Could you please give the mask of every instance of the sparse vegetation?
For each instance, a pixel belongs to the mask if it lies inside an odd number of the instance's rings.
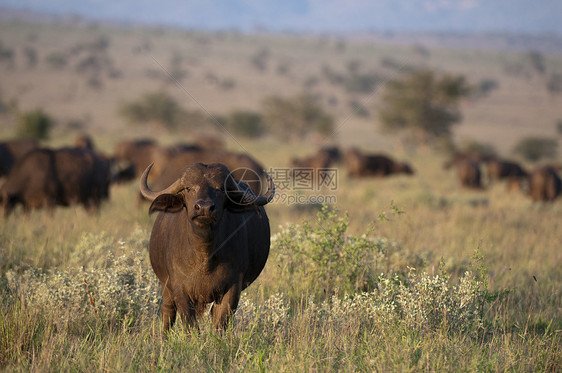
[[[32,138],[40,140],[48,139],[51,130],[54,124],[53,119],[41,109],[37,109],[18,113],[16,132],[16,137],[23,138]]]
[[[58,52],[53,52],[48,54],[45,58],[45,62],[46,62],[48,66],[54,69],[62,69],[66,66],[68,62],[67,58],[64,53]]]
[[[562,93],[562,74],[553,73],[548,79],[547,84],[547,90],[548,90],[550,94],[558,94]]]
[[[266,126],[263,120],[262,115],[256,112],[240,110],[238,110],[231,113],[226,119],[226,127],[235,134],[251,138],[257,138],[265,134],[267,130]]]
[[[478,154],[484,158],[495,157],[498,155],[497,151],[493,145],[488,143],[484,143],[472,140],[462,141],[459,145],[457,150],[463,153],[467,153]]]
[[[540,160],[544,158],[554,158],[557,154],[558,144],[555,139],[548,138],[530,137],[526,137],[528,138],[521,139],[515,146],[513,150],[514,152],[529,161],[535,162]]]
[[[394,79],[386,83],[379,116],[384,128],[392,132],[407,131],[422,144],[427,144],[442,137],[449,137],[451,133],[451,127],[461,119],[461,114],[458,105],[458,101],[469,93],[469,88],[465,78],[461,76],[446,75],[438,76],[431,70],[420,70],[400,78]]]
[[[318,133],[324,135],[330,135],[332,130],[334,121],[331,115],[325,112],[314,96],[305,93],[287,99],[275,96],[266,98],[263,103],[263,113],[265,122],[269,127],[270,131],[280,138],[287,139],[301,139],[308,134],[313,133]]]
[[[171,131],[182,129],[196,128],[205,124],[207,120],[203,114],[198,111],[189,111],[185,109],[171,96],[163,92],[146,93],[137,101],[122,104],[118,110],[121,115],[131,122],[143,124],[151,123],[164,126],[167,129]]]
[[[187,334],[179,322],[166,341],[161,340],[158,311],[160,295],[158,283],[150,268],[147,250],[150,222],[146,219],[117,235],[127,224],[111,214],[135,203],[119,200],[134,188],[126,188],[98,221],[96,233],[89,233],[96,218],[90,216],[71,224],[68,220],[61,227],[65,233],[48,244],[32,245],[35,241],[51,234],[49,229],[77,212],[57,210],[55,219],[41,213],[32,214],[25,227],[12,220],[0,227],[3,246],[0,311],[0,367],[8,370],[23,367],[30,369],[98,370],[101,363],[108,370],[126,365],[142,370],[169,369],[301,369],[306,366],[351,370],[365,368],[385,371],[407,369],[432,370],[442,366],[455,370],[475,370],[484,365],[491,369],[552,370],[560,363],[559,353],[561,320],[556,317],[556,279],[548,271],[539,278],[545,283],[538,289],[533,280],[525,285],[520,280],[517,291],[498,287],[497,278],[488,277],[501,268],[476,249],[466,269],[448,265],[443,258],[436,273],[422,261],[412,268],[415,256],[400,243],[384,237],[354,236],[348,232],[349,217],[325,207],[313,220],[284,227],[273,236],[271,255],[265,273],[243,294],[235,317],[225,333],[217,334],[206,317],[201,324],[199,332]],[[379,212],[368,235],[394,225],[402,226],[403,212],[391,203],[391,212]],[[446,209],[462,216],[454,224],[464,233],[469,226],[459,223],[470,216],[464,207],[451,205]],[[501,213],[485,223],[490,229],[513,222]],[[510,283],[521,276],[521,260],[512,269],[515,273],[501,283]],[[405,214],[427,214],[430,210],[418,209]],[[5,241],[7,232],[17,240]],[[512,228],[527,237],[515,224]],[[520,217],[531,222],[534,216]],[[536,297],[527,292],[539,291]]]
[[[8,220],[0,216],[0,369],[7,371],[322,371],[558,371],[562,363],[561,270],[558,248],[562,226],[560,198],[552,203],[533,203],[526,194],[495,185],[480,191],[459,190],[455,173],[441,169],[447,155],[433,151],[441,141],[449,150],[495,151],[499,156],[508,155],[517,139],[536,134],[560,141],[553,127],[560,120],[561,94],[546,96],[548,80],[560,73],[560,54],[540,52],[545,72],[533,65],[529,54],[470,48],[434,48],[431,42],[421,48],[395,43],[392,35],[382,42],[343,37],[265,33],[188,31],[83,23],[48,24],[1,21],[3,46],[14,51],[13,62],[0,62],[6,113],[2,115],[1,140],[13,136],[17,121],[16,101],[24,108],[41,107],[58,120],[44,146],[57,147],[73,144],[77,131],[91,133],[98,149],[110,156],[115,143],[126,137],[152,137],[165,146],[197,139],[199,128],[209,121],[208,115],[189,108],[183,91],[169,82],[159,64],[188,72],[181,84],[209,112],[225,124],[237,141],[225,135],[229,150],[247,151],[267,168],[286,169],[292,157],[311,154],[319,147],[318,122],[339,130],[332,140],[344,150],[356,144],[367,151],[388,152],[413,164],[416,176],[365,180],[347,178],[344,166],[337,165],[337,188],[297,192],[295,196],[334,194],[338,201],[328,210],[318,203],[302,204],[274,201],[266,206],[272,229],[271,253],[264,272],[242,295],[238,311],[226,333],[215,332],[205,317],[198,332],[188,334],[178,323],[166,341],[160,338],[159,292],[146,249],[154,217],[147,214],[148,206],[137,202],[138,183],[111,186],[111,199],[94,214],[68,207],[34,211],[26,216],[19,206]],[[371,124],[383,97],[345,89],[348,77],[371,73],[385,79],[402,78],[422,66],[432,70],[435,84],[447,71],[476,80],[476,89],[452,111],[465,117],[450,127],[451,136],[438,138],[427,153],[396,150],[394,133],[385,133]],[[128,97],[142,119],[136,126],[124,127],[115,106]],[[293,180],[272,171],[281,198]],[[37,68],[28,68],[24,47],[30,45],[38,56]],[[64,61],[59,69],[45,62],[50,53],[60,53]],[[260,115],[269,136],[253,139]],[[241,136],[227,123],[236,114],[242,131],[252,136]],[[156,109],[142,100],[156,89]],[[371,117],[361,115],[361,104],[368,106]],[[274,110],[262,103],[264,96],[272,99]],[[170,128],[161,120],[172,117]],[[303,88],[314,94],[298,95]],[[75,69],[85,61],[81,74]]]

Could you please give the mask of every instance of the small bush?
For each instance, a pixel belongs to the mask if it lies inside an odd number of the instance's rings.
[[[28,68],[32,68],[36,67],[38,60],[38,54],[35,48],[31,47],[28,46],[23,49],[23,53],[26,59],[27,65]]]
[[[266,71],[268,67],[270,56],[270,51],[266,48],[260,48],[255,54],[251,56],[250,61],[252,66],[257,70],[262,73]]]
[[[61,328],[67,327],[69,323],[78,323],[96,319],[116,325],[126,319],[132,322],[143,316],[150,317],[157,313],[160,296],[158,282],[150,266],[146,251],[139,247],[140,235],[145,238],[146,232],[139,231],[119,244],[129,247],[121,257],[115,257],[111,252],[113,241],[104,234],[97,235],[87,234],[83,236],[77,247],[76,257],[72,261],[82,262],[87,258],[92,267],[70,267],[65,270],[45,270],[38,268],[31,268],[19,273],[13,270],[6,273],[9,288],[13,293],[25,295],[24,300],[28,307],[37,308],[58,315],[55,321]],[[100,253],[105,253],[105,257],[100,257]]]
[[[282,139],[301,139],[308,134],[315,132],[324,135],[328,135],[332,132],[334,120],[332,116],[325,112],[323,108],[314,96],[305,93],[289,98],[282,98],[277,96],[266,98],[263,102],[264,121],[268,124],[270,130]]]
[[[477,83],[473,90],[472,96],[476,98],[484,97],[488,95],[494,90],[495,90],[499,87],[499,83],[496,80],[492,79],[483,79]]]
[[[413,256],[396,242],[383,238],[370,238],[365,235],[358,237],[347,235],[348,221],[347,213],[339,217],[338,212],[325,206],[318,212],[316,221],[312,224],[306,221],[299,225],[288,225],[283,231],[272,237],[272,254],[280,272],[276,275],[284,285],[296,290],[305,290],[318,296],[330,296],[338,289],[344,293],[373,290],[376,286],[377,278],[382,272],[395,273],[404,273],[407,265],[423,265],[421,258]],[[383,213],[380,218],[386,219]]]
[[[45,57],[45,61],[51,68],[56,69],[61,69],[65,67],[68,63],[67,57],[63,53],[57,52],[52,52]]]
[[[351,93],[360,93],[365,94],[372,93],[376,87],[382,80],[377,74],[373,73],[364,73],[360,74],[351,74],[345,78],[345,80],[343,84],[346,90]]]
[[[52,118],[40,109],[30,111],[21,113],[18,114],[16,133],[16,137],[23,138],[34,138],[40,140],[48,139],[50,131],[53,126],[53,122]]]
[[[514,153],[518,154],[527,160],[534,162],[544,158],[552,158],[556,157],[557,153],[557,149],[558,145],[556,140],[548,138],[529,137],[523,139],[518,142],[514,148]]]
[[[552,94],[558,94],[562,93],[562,74],[552,74],[549,78],[547,82],[547,90]]]
[[[207,122],[204,115],[198,111],[189,111],[180,106],[178,102],[172,97],[166,93],[161,92],[146,94],[136,101],[122,104],[118,110],[120,114],[132,123],[151,123],[149,122],[159,123],[169,130],[174,130],[180,127],[194,128],[203,125]]]
[[[494,157],[497,155],[497,151],[493,145],[472,140],[464,141],[458,146],[458,151],[463,152],[461,153],[477,154],[484,158]]]
[[[252,138],[256,138],[262,136],[266,131],[266,127],[260,114],[255,112],[239,110],[231,113],[226,120],[227,128],[236,134]]]

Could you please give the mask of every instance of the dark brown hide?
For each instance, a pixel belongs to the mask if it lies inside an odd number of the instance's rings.
[[[496,159],[494,159],[487,162],[487,169],[488,179],[491,181],[496,181],[501,179],[514,178],[523,178],[527,176],[527,174],[522,167],[518,164],[514,162],[507,161]]]
[[[0,177],[5,176],[9,173],[14,164],[26,154],[30,151],[37,148],[38,146],[37,142],[32,139],[23,139],[19,140],[13,140],[2,142],[0,142]]]
[[[151,192],[146,183],[150,166],[141,177],[140,188],[145,198],[153,201],[149,211],[160,211],[154,224],[150,240],[150,258],[152,266],[162,286],[163,301],[161,309],[164,333],[173,326],[178,310],[184,324],[189,327],[197,325],[197,317],[201,316],[208,303],[212,303],[211,314],[215,327],[224,329],[237,307],[241,291],[256,279],[264,267],[269,253],[270,239],[269,222],[263,205],[270,201],[274,194],[274,188],[271,178],[267,195],[256,197],[247,185],[237,182],[229,176],[229,170],[222,164],[206,164],[196,163],[184,168],[179,178],[162,192]]]
[[[55,157],[54,151],[47,149],[38,149],[30,152],[16,163],[10,172],[5,182],[0,189],[0,197],[5,216],[8,216],[17,204],[22,204],[25,212],[29,212],[31,209],[48,208],[52,208],[56,205],[63,204],[62,189],[59,181],[56,176]]]
[[[64,148],[56,151],[55,154],[56,176],[57,176],[63,191],[63,198],[66,205],[81,204],[87,208],[97,208],[101,204],[102,200],[107,199],[109,195],[110,173],[109,162],[89,149],[85,148]]]
[[[303,158],[298,158],[292,159],[291,164],[293,167],[304,168],[313,168],[317,169],[322,168],[328,168],[332,166],[336,163],[340,161],[341,157],[339,149],[336,147],[323,147],[314,154]]]
[[[349,176],[354,177],[376,176],[381,177],[387,176],[392,174],[403,173],[411,175],[415,172],[413,170],[408,163],[400,163],[393,160],[388,156],[377,154],[364,154],[356,149],[350,149],[346,152],[345,159],[345,163]]]
[[[116,181],[125,181],[125,176],[133,175],[132,179],[136,179],[146,167],[157,159],[162,150],[152,139],[139,139],[141,140],[123,141],[117,144],[114,149],[114,153],[113,157],[115,161],[122,164],[121,169],[122,174],[117,173]]]
[[[0,195],[5,215],[9,215],[16,204],[21,203],[25,211],[46,207],[51,208],[57,205],[67,206],[74,204],[81,204],[88,208],[97,208],[102,200],[107,198],[109,194],[109,163],[88,149],[70,148],[64,148],[59,150],[39,149],[31,151],[15,164],[0,191]]]
[[[461,186],[471,188],[478,189],[482,189],[481,177],[481,173],[480,169],[479,164],[471,160],[467,159],[462,159],[456,163],[457,171],[457,175]]]
[[[561,194],[561,180],[557,173],[555,168],[550,166],[543,166],[533,171],[529,177],[529,194],[533,201],[553,201]]]

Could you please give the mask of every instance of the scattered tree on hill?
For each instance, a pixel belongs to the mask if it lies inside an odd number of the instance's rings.
[[[458,101],[469,94],[470,89],[463,75],[456,76],[447,74],[438,76],[432,71],[428,70],[420,70],[392,80],[386,83],[382,100],[382,106],[378,114],[384,129],[397,132],[402,131],[409,131],[418,142],[425,145],[437,139],[450,137],[451,126],[459,122],[462,116],[458,107]]]
[[[314,96],[305,93],[289,98],[283,98],[275,96],[264,99],[263,106],[264,120],[272,132],[280,138],[285,139],[301,139],[306,135],[313,132],[319,133],[323,135],[330,135],[333,129],[333,125],[334,121],[332,116],[325,112]]]
[[[47,139],[53,126],[53,122],[52,118],[39,108],[35,110],[18,113],[16,131],[16,137],[21,138],[34,138],[40,140]]]
[[[262,115],[256,112],[241,110],[235,110],[225,120],[227,128],[233,132],[234,134],[252,138],[256,138],[264,135],[267,129],[263,120]]]
[[[527,160],[535,162],[541,159],[546,158],[552,158],[556,157],[558,144],[555,139],[547,138],[531,137],[527,137],[520,140],[515,146],[513,151],[517,154],[522,156]]]
[[[128,120],[133,123],[155,123],[163,125],[167,130],[175,130],[181,127],[193,128],[202,126],[208,122],[204,114],[199,111],[189,111],[185,109],[172,97],[166,93],[162,92],[148,93],[144,95],[137,101],[122,104],[119,108],[119,113]]]
[[[562,93],[562,74],[558,74],[556,73],[551,75],[547,81],[546,85],[548,90],[550,94],[558,94]]]
[[[461,143],[453,149],[454,151],[465,154],[474,154],[479,156],[483,159],[497,157],[498,155],[497,151],[493,145],[488,143],[483,143],[473,140],[464,140],[466,141],[461,141]]]
[[[532,52],[528,52],[527,57],[529,61],[530,64],[535,71],[540,74],[544,74],[546,72],[546,68],[543,55],[540,52],[536,51],[530,51]]]

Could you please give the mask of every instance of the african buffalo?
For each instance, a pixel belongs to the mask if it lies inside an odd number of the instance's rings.
[[[3,142],[0,142],[0,177],[7,175],[15,163],[26,154],[30,151],[37,148],[38,144],[36,140],[32,139],[18,139],[16,140],[11,140]]]
[[[527,177],[526,171],[518,164],[514,162],[503,160],[496,159],[492,159],[487,162],[487,170],[488,178],[490,182],[508,178],[510,179],[515,178],[523,178]]]
[[[411,176],[414,172],[409,164],[397,162],[384,155],[376,154],[362,154],[359,150],[352,148],[347,151],[345,155],[345,164],[348,171],[348,175],[352,177],[377,176],[387,176],[392,174],[403,173]]]
[[[460,184],[465,187],[477,189],[482,189],[481,177],[481,173],[480,169],[479,164],[469,159],[462,159],[456,162],[457,174]]]
[[[211,310],[212,321],[215,327],[224,329],[238,306],[241,291],[251,284],[258,276],[264,267],[269,254],[270,238],[269,221],[263,206],[272,200],[275,192],[273,181],[268,175],[268,190],[263,196],[256,196],[247,184],[235,180],[226,166],[218,163],[210,164],[194,163],[184,168],[179,178],[161,192],[154,192],[147,186],[147,180],[152,164],[145,170],[140,180],[140,190],[143,196],[152,202],[148,213],[159,212],[152,229],[149,246],[151,265],[162,286],[163,302],[161,308],[164,333],[173,326],[178,310],[185,326],[197,326],[197,317],[201,316],[207,304],[213,303]]]
[[[5,182],[0,189],[0,200],[6,216],[10,214],[13,209],[17,204],[21,203],[26,213],[32,209],[45,208],[50,209],[57,205],[68,206],[74,204],[81,204],[88,209],[97,208],[103,199],[107,198],[109,194],[109,163],[98,156],[90,150],[77,148],[64,148],[59,150],[43,149],[37,149],[28,153],[14,165]]]
[[[156,142],[150,139],[130,140],[120,142],[115,146],[113,158],[117,163],[121,164],[119,173],[117,171],[116,181],[127,181],[135,178],[151,163],[158,157],[162,149]]]
[[[332,166],[336,163],[340,161],[341,157],[340,150],[336,147],[323,147],[318,150],[315,154],[299,159],[294,157],[291,161],[291,165],[294,167],[303,168],[328,168]]]
[[[63,198],[66,205],[81,204],[88,209],[97,208],[103,200],[109,198],[110,170],[109,161],[98,155],[89,149],[83,148],[63,148],[55,151],[55,156],[56,176],[59,180],[63,191]]]
[[[560,178],[557,173],[555,168],[551,166],[543,166],[533,171],[529,177],[529,195],[533,201],[552,201],[560,195],[562,187],[562,183]]]

